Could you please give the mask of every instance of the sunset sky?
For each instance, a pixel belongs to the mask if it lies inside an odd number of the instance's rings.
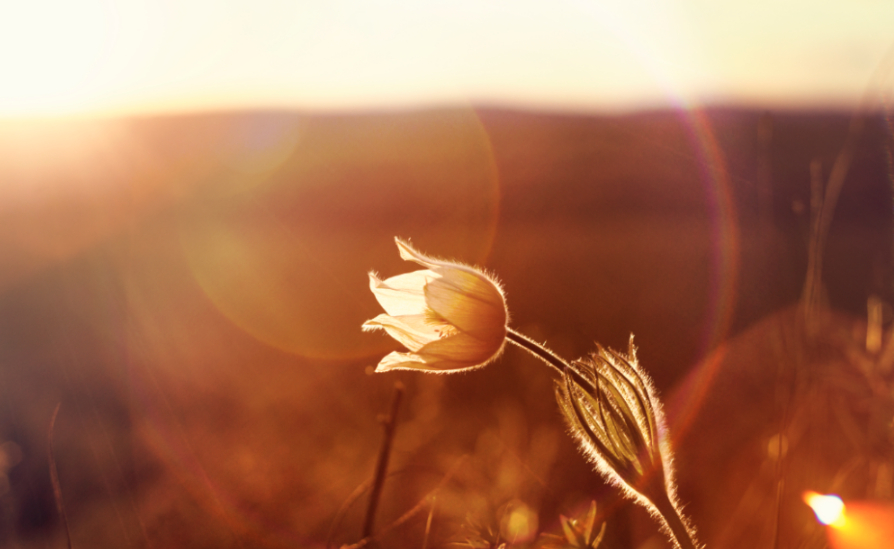
[[[525,0],[372,0],[177,0],[4,0],[0,5],[0,117],[65,114],[109,114],[261,107],[344,109],[417,106],[466,102],[562,109],[619,110],[684,104],[729,103],[756,105],[855,105],[894,42],[894,3],[889,0],[751,0],[747,2],[718,2],[714,0],[561,0],[553,2]]]

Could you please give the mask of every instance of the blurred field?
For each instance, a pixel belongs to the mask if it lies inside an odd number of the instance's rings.
[[[24,548],[64,546],[64,535],[52,496],[47,461],[47,429],[55,404],[61,403],[54,449],[74,547],[323,547],[339,509],[371,474],[382,435],[376,417],[387,410],[395,380],[408,386],[378,524],[390,524],[438,486],[428,547],[440,547],[456,537],[466,516],[498,523],[501,506],[520,501],[539,515],[539,529],[556,530],[560,514],[574,514],[597,499],[609,522],[606,547],[664,547],[654,528],[593,474],[564,432],[547,369],[514,349],[483,371],[454,376],[369,373],[381,356],[397,346],[385,336],[360,333],[361,322],[379,313],[365,276],[372,269],[387,277],[413,268],[399,259],[392,237],[410,238],[421,251],[484,266],[505,284],[513,326],[570,359],[588,353],[595,341],[621,349],[634,332],[641,360],[664,394],[719,356],[718,387],[704,406],[671,398],[670,420],[690,412],[707,435],[680,452],[677,464],[696,524],[722,547],[735,547],[723,509],[739,506],[748,479],[718,489],[718,479],[753,474],[744,456],[774,432],[777,391],[777,355],[753,350],[789,328],[749,328],[797,302],[804,282],[810,201],[810,161],[819,157],[826,173],[843,143],[849,117],[835,113],[758,113],[720,109],[708,113],[709,135],[685,114],[660,112],[613,118],[459,109],[404,113],[327,115],[244,113],[123,120],[0,124],[0,439],[7,482],[0,482],[0,546]],[[830,305],[837,311],[835,349],[858,348],[869,294],[892,303],[890,137],[880,117],[868,119],[831,228],[824,273]],[[381,546],[421,547],[429,505],[385,538]],[[332,531],[334,544],[357,542],[366,498],[361,495]],[[744,418],[728,427],[709,426],[723,417]],[[754,380],[739,389],[737,375]]]

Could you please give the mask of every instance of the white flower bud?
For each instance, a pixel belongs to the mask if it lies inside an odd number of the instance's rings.
[[[406,353],[392,352],[383,358],[377,366],[377,372],[399,369],[429,371],[444,373],[463,371],[481,367],[496,359],[502,352],[507,331],[508,314],[503,293],[498,283],[478,269],[456,263],[432,259],[414,250],[408,243],[395,239],[402,259],[417,262],[428,269],[404,274],[382,280],[370,272],[370,288],[387,314],[382,314],[362,324],[365,331],[382,329],[412,352]]]

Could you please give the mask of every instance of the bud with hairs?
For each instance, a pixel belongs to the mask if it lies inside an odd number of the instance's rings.
[[[693,529],[683,516],[676,498],[671,452],[661,407],[651,380],[638,364],[631,335],[628,355],[597,345],[597,351],[586,358],[574,361],[564,368],[562,379],[556,382],[556,397],[573,436],[596,469],[607,481],[619,487],[625,495],[645,507],[652,514],[681,549],[697,548]]]

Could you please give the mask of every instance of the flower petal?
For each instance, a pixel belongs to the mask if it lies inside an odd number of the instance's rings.
[[[426,345],[441,338],[445,332],[449,330],[450,326],[432,322],[430,318],[425,315],[406,315],[394,317],[386,314],[382,314],[362,324],[364,330],[384,329],[390,336],[412,351],[417,351]]]
[[[426,360],[448,360],[465,364],[465,367],[477,367],[487,363],[498,356],[502,350],[505,340],[500,337],[484,341],[467,333],[460,332],[451,336],[432,341],[415,352]]]
[[[456,269],[445,269],[440,273],[442,276],[427,283],[424,289],[426,303],[429,308],[459,329],[480,338],[488,339],[495,338],[502,340],[506,333],[507,313],[503,297],[497,285],[477,272],[471,273]]]
[[[369,273],[370,281],[370,288],[377,300],[387,313],[394,316],[422,314],[426,309],[424,287],[427,282],[437,276],[432,271],[421,270],[392,277],[382,281],[373,273]]]
[[[483,366],[499,356],[505,344],[508,319],[504,296],[499,284],[477,269],[448,261],[436,260],[417,252],[407,243],[395,238],[402,258],[416,262],[429,268],[383,280],[370,272],[370,286],[375,296],[387,313],[366,322],[362,327],[366,330],[383,329],[392,337],[409,349],[410,353],[391,353],[382,360],[376,371],[404,369],[444,372],[464,371]]]
[[[435,359],[432,357],[423,357],[417,354],[392,352],[387,355],[381,360],[376,369],[376,372],[383,372],[393,370],[408,370],[423,371],[439,373],[453,373],[472,369],[477,366],[471,366],[467,363]]]
[[[399,249],[400,257],[405,260],[409,261],[413,261],[427,267],[432,268],[443,266],[452,265],[451,263],[437,260],[424,255],[418,252],[410,246],[410,244],[395,237],[395,241]]]

